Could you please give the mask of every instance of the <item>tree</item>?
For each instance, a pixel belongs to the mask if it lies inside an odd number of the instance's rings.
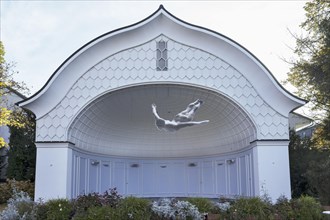
[[[313,140],[306,137],[302,138],[293,131],[290,131],[290,142],[289,147],[290,165],[291,187],[292,193],[292,197],[297,198],[303,195],[307,195],[315,197],[319,197],[321,202],[324,204],[330,204],[330,189],[329,185],[330,177],[330,150],[324,149],[315,148]]]
[[[15,63],[7,63],[4,58],[5,53],[4,46],[0,40],[0,96],[1,100],[0,111],[0,126],[11,126],[20,128],[24,126],[23,119],[20,114],[12,114],[16,110],[13,106],[10,110],[6,100],[6,96],[12,92],[13,90],[18,91],[27,91],[27,88],[24,83],[17,82],[13,79],[13,75],[18,73],[14,71]],[[8,145],[7,144],[3,136],[0,136],[0,148]]]
[[[292,130],[290,133],[289,154],[290,164],[291,188],[293,198],[298,198],[302,195],[316,196],[317,194],[315,187],[309,183],[306,174],[309,165],[309,161],[314,160],[316,155],[316,149],[312,148],[312,141],[307,138],[303,138],[303,139]]]
[[[288,76],[288,81],[298,89],[297,94],[311,102],[312,106],[311,110],[314,112],[314,116],[320,123],[313,135],[312,141],[304,142],[291,135],[290,151],[292,184],[292,189],[298,189],[298,191],[292,193],[307,193],[316,191],[322,202],[329,204],[330,200],[329,198],[330,192],[329,184],[330,174],[330,0],[313,0],[305,4],[306,19],[301,25],[306,34],[299,36],[295,35],[296,43],[296,47],[294,51],[297,57],[292,63],[293,65]]]
[[[25,127],[20,127],[10,126],[10,134],[8,158],[7,178],[11,179],[20,180],[27,180],[34,181],[35,177],[36,148],[34,143],[35,135],[35,117],[33,113],[28,111],[21,112],[16,112],[13,114],[25,114],[18,117],[27,119],[24,121]]]
[[[292,62],[293,66],[290,70],[287,81],[294,85],[298,90],[297,95],[310,101],[312,105],[312,109],[315,113],[314,117],[322,116],[316,119],[319,119],[321,125],[317,133],[320,146],[321,145],[327,145],[329,148],[330,136],[330,56],[330,0],[312,0],[311,2],[307,2],[304,8],[306,12],[306,20],[300,25],[306,32],[305,36],[294,36],[296,40],[296,47],[294,51],[298,58]]]
[[[329,185],[330,181],[330,151],[324,151],[326,152],[321,152],[321,156],[318,160],[314,160],[310,161],[308,169],[306,172],[306,176],[308,180],[308,182],[316,188],[321,202],[323,204],[329,205],[330,203],[330,189]]]

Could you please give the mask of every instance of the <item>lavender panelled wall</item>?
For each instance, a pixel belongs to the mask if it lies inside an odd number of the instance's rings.
[[[142,197],[174,197],[199,196],[203,197],[216,198],[220,196],[225,196],[229,197],[238,195],[247,196],[251,196],[255,195],[254,191],[252,159],[252,150],[247,150],[239,153],[223,156],[219,156],[199,158],[191,158],[159,159],[155,160],[149,159],[137,159],[97,156],[76,151],[73,152],[72,187],[72,197],[93,192],[97,192],[102,193],[110,188],[116,187],[120,194],[128,196],[130,195]]]

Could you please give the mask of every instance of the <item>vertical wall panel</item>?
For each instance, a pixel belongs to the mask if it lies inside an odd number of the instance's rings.
[[[226,191],[227,185],[226,170],[226,166],[225,161],[217,161],[216,164],[216,193],[219,195],[227,195],[227,189]]]
[[[79,194],[79,174],[80,168],[79,166],[80,162],[80,158],[74,155],[73,158],[73,165],[72,174],[73,178],[71,191],[72,193],[71,197],[74,198],[78,196]]]
[[[80,195],[85,194],[87,194],[86,185],[87,175],[86,177],[87,171],[86,173],[87,169],[87,165],[86,161],[88,161],[84,158],[80,158],[79,175],[79,193]]]
[[[143,165],[142,184],[142,191],[143,195],[147,196],[151,196],[156,194],[156,181],[157,183],[155,172],[156,168],[156,164],[152,163],[144,163]]]
[[[196,166],[189,166],[189,164],[188,163],[187,172],[187,191],[188,195],[198,195],[200,192],[200,167]]]
[[[177,162],[173,164],[171,182],[171,191],[173,194],[173,196],[177,195],[182,196],[183,193],[184,195],[185,189],[185,163],[183,162]]]
[[[252,156],[249,154],[246,155],[247,159],[247,165],[248,181],[248,194],[249,196],[253,196],[255,195],[254,192],[254,187],[253,178],[254,180],[253,173]]]
[[[238,168],[238,161],[235,159],[229,159],[231,160],[227,160],[228,177],[229,181],[229,195],[234,195],[232,196],[239,195],[238,188],[238,172],[237,174]],[[230,161],[234,160],[233,161],[235,162],[228,162]]]
[[[101,165],[101,173],[100,177],[101,193],[102,193],[112,188],[111,185],[111,167],[110,162],[106,161],[103,161]]]
[[[248,189],[247,178],[247,174],[246,159],[244,155],[242,158],[241,156],[239,160],[240,170],[240,195],[245,196],[249,195],[248,194]]]
[[[98,188],[99,178],[99,170],[100,166],[99,161],[90,160],[90,163],[88,164],[89,168],[89,175],[88,179],[89,185],[89,191],[87,192],[91,193],[95,192],[99,192],[99,186]],[[95,162],[97,163],[93,164],[91,164]]]
[[[126,196],[131,195],[141,197],[178,197],[195,196],[215,198],[221,196],[234,196],[238,195],[247,196],[253,196],[253,181],[252,158],[251,154],[247,153],[237,155],[237,157],[214,157],[199,159],[193,159],[157,160],[142,160],[122,159],[93,156],[89,158],[88,156],[81,153],[75,153],[74,158],[72,176],[73,176],[72,189],[72,193],[73,197],[92,192],[102,193],[107,190],[116,187],[119,194]]]
[[[132,162],[134,163],[129,163],[127,167],[127,194],[130,195],[137,195],[139,194],[140,182],[140,172],[141,168],[139,164]]]
[[[202,193],[205,194],[214,194],[214,169],[213,162],[211,161],[205,161],[203,162],[202,179]]]
[[[114,165],[113,170],[113,174],[112,181],[113,179],[113,184],[112,186],[117,188],[118,193],[121,194],[125,194],[126,192],[126,188],[125,167],[125,163],[123,162],[115,162]]]
[[[171,179],[171,167],[169,163],[165,162],[164,163],[160,163],[157,168],[157,186],[158,186],[157,190],[160,195],[164,194],[168,194],[172,191],[170,191]]]

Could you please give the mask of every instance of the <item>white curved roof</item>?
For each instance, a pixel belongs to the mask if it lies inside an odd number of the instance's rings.
[[[276,80],[266,67],[252,54],[239,44],[228,38],[216,32],[184,22],[171,14],[161,5],[157,11],[145,19],[135,24],[112,31],[101,36],[93,40],[77,51],[70,57],[59,67],[41,90],[31,97],[20,103],[19,105],[30,109],[39,117],[45,114],[55,107],[65,95],[76,80],[91,67],[108,56],[123,50],[143,43],[145,39],[151,39],[162,34],[173,38],[188,45],[203,49],[221,58],[239,71],[244,73],[247,78],[266,101],[270,105],[276,109],[278,105],[282,106],[280,113],[284,115],[288,112],[306,103],[306,101],[294,96],[284,89]]]

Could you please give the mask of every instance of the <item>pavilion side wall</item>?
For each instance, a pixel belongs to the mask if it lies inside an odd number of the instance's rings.
[[[275,202],[278,197],[283,195],[291,199],[288,145],[288,141],[281,141],[269,140],[267,141],[255,141],[250,148],[238,153],[218,156],[194,158],[147,159],[143,158],[121,158],[104,156],[86,153],[76,150],[72,144],[63,142],[59,143],[37,143],[37,161],[35,195],[35,201],[41,199],[45,201],[58,198],[74,198],[79,195],[94,192],[101,193],[110,188],[116,187],[120,194],[128,196],[147,197],[202,197],[217,198],[221,196],[231,197],[240,196],[262,196],[266,194]]]
[[[71,144],[63,142],[59,143],[40,143],[36,143],[37,150],[36,167],[35,194],[35,201],[39,201],[41,198],[44,202],[51,199],[64,198],[70,198],[72,181],[71,175],[72,171],[72,153]]]
[[[119,193],[125,196],[148,197],[203,197],[208,198],[231,197],[233,198],[239,195],[244,196],[255,196],[254,187],[252,150],[249,148],[242,151],[225,155],[219,155],[183,158],[127,158],[111,156],[105,156],[84,152],[77,150],[73,151],[72,185],[71,198],[74,198],[82,194],[86,194],[96,192],[102,193],[108,189],[116,187]]]
[[[253,142],[253,155],[254,179],[255,185],[254,185],[256,196],[269,196],[274,203],[280,196],[284,196],[289,199],[291,198],[291,194],[289,162],[289,156],[288,147],[289,141],[283,140],[265,140],[263,141],[257,141]]]

